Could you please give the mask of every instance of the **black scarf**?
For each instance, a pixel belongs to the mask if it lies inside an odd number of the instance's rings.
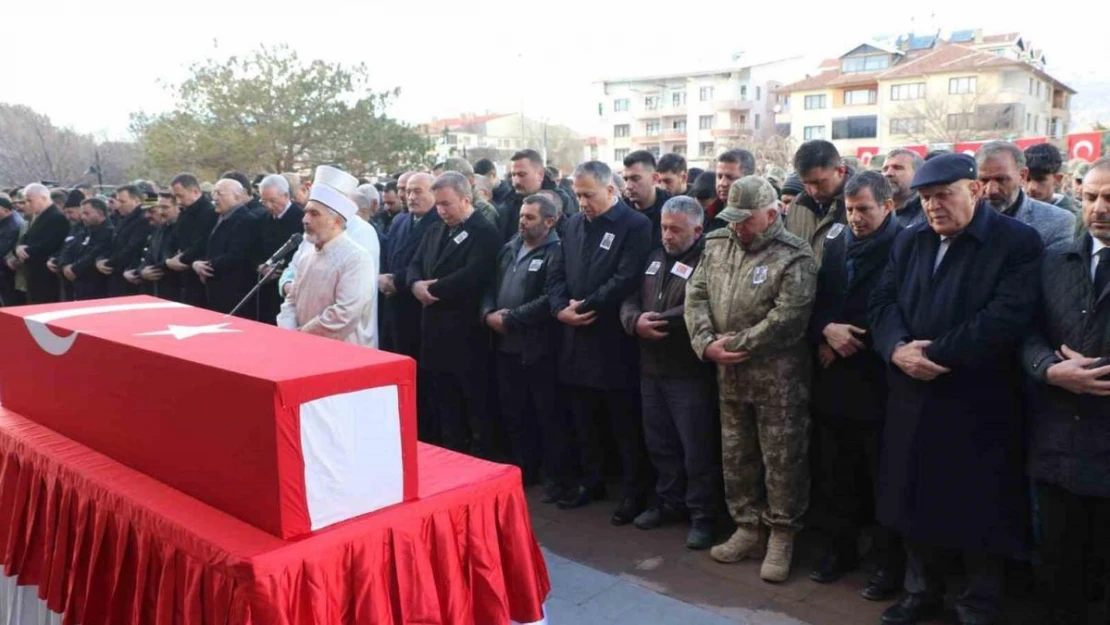
[[[893,212],[886,217],[878,230],[871,236],[865,239],[859,239],[854,236],[850,228],[846,229],[846,239],[847,279],[846,290],[850,291],[858,278],[869,275],[887,261],[887,252],[875,254],[876,248],[885,248],[889,251],[889,246],[899,230],[898,224],[893,218]]]

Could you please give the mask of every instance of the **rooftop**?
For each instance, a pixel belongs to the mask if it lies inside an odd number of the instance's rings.
[[[482,124],[492,120],[508,116],[509,114],[464,115],[458,117],[438,119],[417,124],[417,127],[425,128],[427,132],[431,134],[440,133],[447,129],[461,129]]]

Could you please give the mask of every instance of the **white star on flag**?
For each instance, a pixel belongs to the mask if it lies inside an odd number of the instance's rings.
[[[226,328],[231,323],[222,323],[220,324],[198,326],[186,326],[170,324],[167,325],[167,330],[155,331],[137,334],[134,336],[172,336],[178,340],[182,340],[199,335],[206,334],[239,333],[243,330]]]

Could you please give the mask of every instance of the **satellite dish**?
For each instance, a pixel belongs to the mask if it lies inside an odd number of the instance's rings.
[[[772,109],[773,113],[777,113],[775,114],[781,113],[783,108],[781,104],[775,104]]]

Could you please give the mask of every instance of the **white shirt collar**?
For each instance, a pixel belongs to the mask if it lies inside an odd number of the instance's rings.
[[[280,220],[287,212],[293,203],[288,201],[284,209],[275,217],[272,218],[275,220]]]
[[[1092,244],[1091,255],[1093,259],[1099,252],[1102,249],[1110,246],[1108,246],[1099,239],[1095,237],[1091,237],[1092,239]]]

